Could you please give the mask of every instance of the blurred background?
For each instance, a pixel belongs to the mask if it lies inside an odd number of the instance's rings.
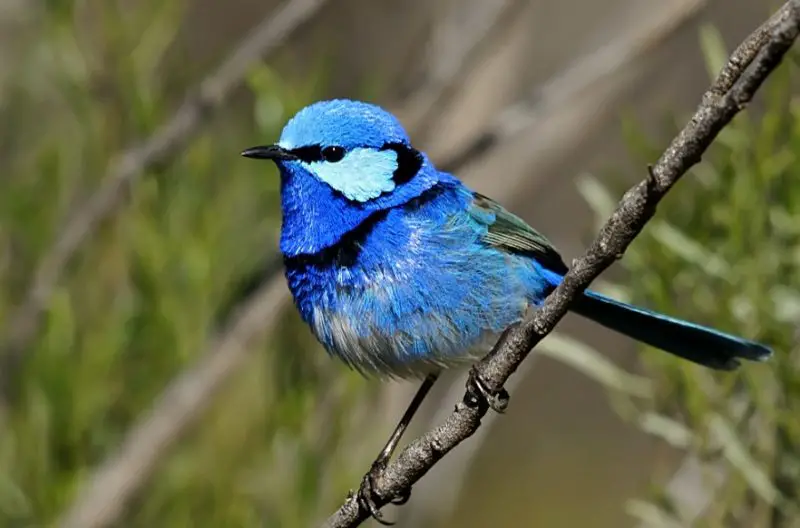
[[[277,175],[273,167],[239,158],[242,148],[273,140],[292,113],[313,100],[342,95],[377,102],[398,113],[419,149],[544,232],[569,260],[580,255],[627,186],[639,179],[688,117],[730,50],[780,4],[758,0],[283,0],[0,0],[0,527],[305,527],[321,522],[359,482],[416,389],[415,384],[367,381],[326,356],[291,308],[276,252],[279,222]],[[800,332],[800,99],[796,97],[797,54],[769,79],[755,104],[723,133],[703,161],[674,189],[625,258],[595,286],[620,298],[763,341],[776,348],[776,359],[725,376],[641,347],[579,318],[567,317],[511,380],[511,408],[503,417],[489,416],[479,434],[462,444],[416,486],[406,507],[384,509],[402,527],[787,527],[800,526]],[[411,437],[443,419],[463,393],[465,372],[451,372],[441,381],[415,422]]]

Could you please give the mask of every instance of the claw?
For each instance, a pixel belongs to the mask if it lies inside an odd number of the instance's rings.
[[[368,473],[362,480],[357,496],[359,507],[369,512],[370,516],[376,521],[381,524],[387,526],[393,525],[394,523],[383,519],[383,514],[381,513],[374,500],[374,482],[372,482],[373,477]]]
[[[391,503],[398,506],[402,505],[408,502],[410,498],[410,492],[406,492],[401,495],[395,496],[395,497],[391,499]]]
[[[510,397],[507,391],[503,387],[496,391],[490,390],[480,376],[474,365],[470,370],[467,382],[467,390],[469,397],[465,404],[472,406],[478,406],[483,403],[496,412],[501,414],[504,413],[508,406]]]
[[[370,469],[363,478],[359,489],[357,495],[359,506],[369,512],[371,517],[379,523],[385,526],[390,526],[395,524],[394,522],[386,521],[383,516],[375,501],[375,494],[374,490],[376,486],[375,480],[380,476],[385,469],[388,461],[379,458],[372,465]],[[392,498],[390,502],[398,505],[403,504],[409,500],[409,494]]]

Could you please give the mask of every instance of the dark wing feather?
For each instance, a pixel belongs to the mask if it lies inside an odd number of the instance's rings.
[[[473,193],[474,197],[472,214],[476,219],[487,223],[488,231],[483,237],[483,241],[487,244],[510,253],[518,254],[533,258],[549,270],[563,275],[567,272],[568,268],[555,248],[546,238],[518,217],[509,212],[493,200],[478,193]],[[493,221],[487,221],[487,216],[493,217]]]

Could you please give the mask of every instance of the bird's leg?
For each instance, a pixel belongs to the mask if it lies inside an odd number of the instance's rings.
[[[464,402],[468,405],[474,407],[484,405],[499,413],[504,413],[507,408],[510,397],[507,391],[502,387],[498,390],[490,390],[487,386],[486,382],[481,378],[475,365],[470,368],[469,376],[466,385],[467,393]],[[504,330],[497,342],[493,347],[489,355],[493,355],[506,340],[510,331],[518,325],[514,324]]]
[[[377,478],[381,476],[404,433],[420,406],[439,376],[439,371],[428,375],[424,380],[383,449],[372,464],[367,474],[363,477],[358,494],[358,500],[362,508],[368,510],[373,518],[381,524],[390,525],[394,523],[383,520],[382,515],[375,503],[374,492]],[[391,502],[398,505],[403,504],[409,500],[409,493],[402,496],[393,498]]]

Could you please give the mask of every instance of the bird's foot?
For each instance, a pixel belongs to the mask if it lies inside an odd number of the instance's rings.
[[[498,413],[504,413],[508,406],[510,397],[507,391],[503,388],[496,390],[490,390],[480,376],[474,365],[470,370],[466,386],[467,392],[466,404],[473,407],[481,405],[483,403],[493,410]]]
[[[380,457],[373,462],[369,470],[362,479],[360,487],[357,494],[357,499],[360,507],[370,513],[371,517],[381,524],[387,526],[395,524],[384,519],[379,507],[376,505],[376,496],[375,491],[377,478],[381,476],[387,467],[389,460],[387,457]],[[410,499],[410,492],[390,499],[390,504],[399,505],[405,504]]]

